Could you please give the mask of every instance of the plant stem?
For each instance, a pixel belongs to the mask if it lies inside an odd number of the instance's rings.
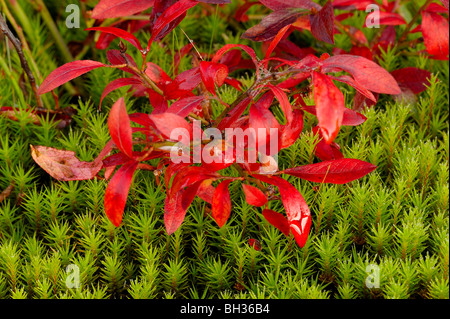
[[[434,0],[427,0],[425,4],[420,8],[416,14],[408,24],[405,30],[401,35],[399,38],[398,43],[400,43],[405,40],[408,34],[411,30],[414,25],[419,18],[423,10],[429,6],[433,1]]]
[[[38,88],[34,76],[30,69],[27,61],[25,57],[22,49],[22,45],[21,41],[14,36],[11,31],[8,27],[7,24],[2,15],[0,15],[0,29],[11,42],[14,46],[19,56],[21,64],[23,69],[27,75],[34,94],[35,96],[38,107],[42,107],[42,101],[38,93],[37,94]]]
[[[10,78],[11,82],[11,84],[14,88],[18,95],[23,107],[24,107],[28,104],[26,102],[22,91],[18,84],[18,82],[14,77],[11,71],[8,66],[7,62],[5,61],[1,55],[0,56],[0,68],[2,68],[6,76]]]

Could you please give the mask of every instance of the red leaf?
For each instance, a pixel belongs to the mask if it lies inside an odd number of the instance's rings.
[[[181,99],[171,105],[167,112],[170,113],[176,114],[182,117],[186,117],[197,107],[206,99],[202,96],[192,96],[194,97],[190,97],[182,99]]]
[[[187,133],[192,134],[192,126],[182,117],[176,114],[170,113],[162,113],[160,114],[151,114],[149,117],[151,121],[153,121],[155,127],[163,136],[165,138],[169,139],[171,135],[172,131],[179,129],[179,130],[184,129]]]
[[[270,149],[270,143],[276,140],[280,140],[278,134],[281,128],[277,120],[272,113],[272,112],[267,109],[256,106],[259,104],[254,104],[250,106],[249,115],[249,127],[254,129],[256,136],[252,136],[255,138],[257,150],[258,148],[259,150],[261,145],[266,145],[267,155],[274,155],[272,154],[267,154]]]
[[[282,232],[284,235],[289,236],[290,230],[290,226],[288,221],[284,215],[282,214],[269,209],[265,209],[262,213],[265,219],[272,225]]]
[[[101,67],[105,67],[106,65],[100,62],[89,60],[81,60],[67,63],[51,72],[43,82],[38,90],[38,94],[40,95],[51,91],[65,83],[86,73],[94,69]]]
[[[279,30],[277,34],[271,42],[268,49],[267,50],[265,55],[265,59],[271,58],[270,57],[276,47],[279,43],[284,37],[289,30],[290,29],[290,25],[288,25]]]
[[[426,90],[427,86],[425,85],[429,84],[429,80],[431,76],[431,72],[424,70],[412,67],[408,67],[391,72],[392,76],[396,79],[403,93],[404,91],[409,90],[415,94],[418,94]]]
[[[228,187],[232,180],[225,180],[220,183],[216,188],[214,195],[213,194],[212,208],[211,210],[212,216],[219,226],[220,228],[223,227],[229,218],[231,213],[231,202],[230,195]]]
[[[146,26],[150,22],[143,20],[127,20],[123,21],[119,21],[110,25],[109,27],[113,27],[128,31],[130,33],[134,33],[140,30]],[[109,46],[117,36],[109,33],[101,33],[96,42],[96,48],[100,50],[106,50]]]
[[[256,67],[258,73],[258,64],[259,66],[258,60],[256,54],[254,50],[248,46],[239,44],[227,44],[217,51],[213,58],[212,58],[211,62],[215,63],[219,63],[220,59],[230,50],[234,49],[235,48],[239,48],[246,52],[251,58]]]
[[[106,33],[111,34],[123,39],[131,44],[136,48],[141,51],[143,51],[143,49],[139,41],[134,35],[129,32],[122,29],[117,28],[113,27],[94,27],[85,29],[87,31],[100,31]]]
[[[205,3],[214,4],[227,4],[231,3],[231,0],[197,0],[197,1]]]
[[[319,40],[323,41],[327,43],[334,44],[334,19],[335,19],[333,7],[332,2],[328,1],[322,9],[316,14],[310,16],[311,30],[313,36]]]
[[[389,12],[372,12],[367,16],[365,26],[363,27],[367,27],[366,23],[373,20],[372,15],[379,15],[379,24],[382,25],[389,25],[393,26],[398,25],[402,25],[406,24],[406,22],[404,18],[400,15],[395,13]]]
[[[212,62],[201,61],[200,66],[200,72],[202,80],[206,88],[211,94],[216,95],[215,90],[215,83],[219,87],[223,85],[228,75],[228,68],[226,65]]]
[[[351,86],[357,90],[360,93],[369,99],[375,102],[377,101],[375,97],[372,92],[371,92],[364,87],[362,86],[351,77],[346,75],[343,75],[338,77],[329,76],[334,80],[336,80],[340,82],[345,83]]]
[[[303,116],[301,110],[294,110],[293,115],[293,121],[281,127],[281,136],[280,138],[281,142],[280,149],[288,148],[296,142],[300,135],[303,129]]]
[[[424,11],[422,14],[422,30],[424,38],[424,42],[428,53],[433,56],[440,59],[448,59],[449,53],[449,24],[447,20],[443,17],[436,13]]]
[[[297,8],[310,9],[314,8],[320,11],[321,7],[321,6],[317,4],[310,0],[260,0],[260,2],[264,4],[267,7],[273,10],[279,10],[289,8]]]
[[[137,85],[142,83],[139,79],[135,78],[118,78],[107,85],[102,93],[100,101],[99,108],[101,109],[102,102],[107,95],[113,91],[122,87],[130,85]]]
[[[377,167],[369,163],[355,159],[338,159],[340,160],[326,161],[320,163],[307,165],[289,169],[283,171],[284,174],[288,174],[303,179],[313,182],[321,183],[342,184],[348,183],[364,176],[375,170]]]
[[[248,242],[251,247],[258,251],[260,251],[262,248],[260,241],[259,241],[255,239],[251,238]]]
[[[442,4],[444,5],[447,10],[449,10],[449,0],[441,0]]]
[[[182,209],[182,197],[184,190],[172,194],[168,194],[165,200],[165,207],[164,222],[167,233],[170,235],[176,231],[180,227],[184,220],[186,212],[186,210]]]
[[[316,106],[316,111],[322,133],[325,140],[329,145],[334,140],[338,133],[342,124],[345,107],[345,99],[342,93],[334,84],[328,76],[313,71],[314,99]]]
[[[347,108],[345,108],[344,113],[342,124],[342,126],[358,126],[364,123],[367,119],[363,114],[357,112]]]
[[[107,58],[109,62],[113,65],[118,65],[127,64],[127,62],[122,55],[119,50],[108,50],[107,53]],[[125,53],[125,55],[132,66],[133,66],[137,68],[137,64],[134,60],[129,54]],[[125,67],[120,69],[124,71],[132,74],[134,75],[138,75],[133,70],[127,67]]]
[[[283,90],[278,87],[271,84],[268,84],[268,86],[274,95],[277,100],[279,101],[281,109],[282,109],[286,118],[287,122],[292,122],[293,118],[292,107],[286,94]]]
[[[92,12],[92,18],[97,19],[101,19],[114,18],[133,15],[134,14],[145,10],[153,6],[155,0],[101,0],[96,6]]]
[[[277,176],[254,175],[254,177],[266,183],[277,186],[279,190],[283,204],[285,208],[289,225],[298,245],[302,248],[305,244],[307,240],[311,224],[311,216],[309,208],[300,192],[287,181]]]
[[[34,146],[30,145],[31,149],[31,154],[34,161],[51,176],[56,179],[62,181],[85,180],[93,179],[102,168],[103,166],[102,161],[86,162],[82,162],[75,156],[75,152],[60,150],[43,146]]]
[[[178,25],[186,14],[187,10],[195,6],[199,2],[192,0],[180,0],[169,7],[156,19],[152,25],[151,36],[148,44],[147,51],[149,51],[153,41],[162,39],[166,35]]]
[[[263,206],[268,202],[267,197],[260,189],[250,185],[244,184],[242,184],[243,190],[244,190],[245,198],[248,204],[251,205],[259,207]]]
[[[127,113],[125,103],[123,98],[120,98],[113,106],[111,109],[108,120],[108,126],[111,137],[115,144],[123,153],[132,158],[132,130],[130,124],[130,119]]]
[[[340,148],[339,145],[334,142],[330,144],[326,144],[321,133],[320,129],[317,125],[316,127],[314,127],[312,131],[313,131],[314,135],[319,135],[316,137],[319,141],[316,145],[314,152],[317,157],[323,161],[339,159],[344,158],[343,154],[340,152]]]
[[[238,119],[247,108],[250,103],[252,100],[251,98],[247,96],[232,110],[229,112],[228,116],[223,119],[218,125],[217,128],[222,131],[223,130],[229,127],[238,120]]]
[[[396,95],[401,92],[399,87],[392,75],[376,63],[365,58],[358,56],[346,55],[336,55],[325,60],[322,64],[322,73],[335,72],[337,68],[351,74],[358,83],[365,88],[373,92]]]
[[[177,99],[181,97],[185,98],[184,97],[200,84],[202,79],[200,73],[199,69],[198,67],[190,69],[181,73],[171,82],[165,86],[164,90],[166,99],[170,100]]]
[[[109,220],[117,227],[119,226],[122,220],[124,210],[129,191],[134,173],[139,163],[135,161],[130,161],[119,169],[112,178],[107,187],[105,193],[104,205],[106,214]]]
[[[303,10],[290,8],[282,9],[281,10],[275,11],[263,18],[259,24],[250,28],[242,34],[241,38],[248,39],[254,41],[268,41],[273,39],[278,33],[281,29],[285,27],[294,23],[299,17],[308,13],[308,10]]]
[[[334,0],[332,5],[336,8],[344,10],[355,10],[353,9],[360,10],[364,10],[366,9],[368,5],[376,3],[374,0]]]

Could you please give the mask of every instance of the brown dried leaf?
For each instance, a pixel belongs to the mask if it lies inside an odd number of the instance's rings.
[[[50,175],[54,178],[61,181],[82,180],[88,180],[94,178],[102,168],[103,164],[101,161],[93,162],[83,162],[78,159],[73,151],[65,151],[43,146],[36,146],[30,145],[32,157],[36,163]]]

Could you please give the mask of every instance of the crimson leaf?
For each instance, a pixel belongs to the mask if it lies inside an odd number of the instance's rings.
[[[100,62],[89,60],[80,60],[67,63],[51,72],[43,82],[38,90],[38,94],[40,95],[51,91],[65,83],[86,73],[94,69],[101,67],[105,67],[106,65]]]
[[[342,184],[348,183],[355,180],[363,177],[378,168],[374,165],[357,159],[337,159],[339,160],[325,161],[320,163],[307,165],[294,168],[286,169],[282,173],[290,175],[313,182],[321,183]]]
[[[114,175],[106,188],[104,202],[105,212],[109,220],[117,227],[119,226],[122,220],[124,210],[130,186],[132,181],[133,175],[139,163],[135,161],[130,161],[121,167]]]

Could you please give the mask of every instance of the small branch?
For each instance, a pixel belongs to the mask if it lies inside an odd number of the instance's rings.
[[[2,15],[0,15],[0,29],[10,41],[14,46],[19,56],[21,63],[23,69],[27,75],[30,83],[37,102],[37,106],[41,108],[43,107],[42,101],[38,93],[38,89],[35,78],[32,72],[24,55],[22,48],[22,44],[20,40],[16,38],[7,25],[7,24]]]
[[[423,10],[429,6],[433,1],[434,0],[427,0],[426,2],[418,11],[407,26],[405,30],[401,35],[399,38],[398,43],[400,43],[404,41],[414,25],[419,18]]]

